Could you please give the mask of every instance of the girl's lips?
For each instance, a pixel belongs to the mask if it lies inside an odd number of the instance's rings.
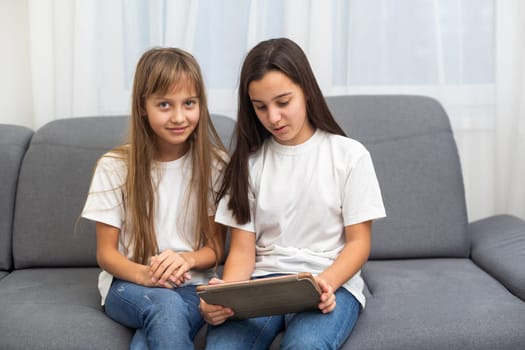
[[[282,126],[282,127],[272,129],[275,131],[273,132],[280,133],[281,133],[285,131],[286,126]]]
[[[177,134],[183,134],[185,132],[186,128],[187,127],[183,127],[181,128],[167,128],[167,129],[170,133]]]

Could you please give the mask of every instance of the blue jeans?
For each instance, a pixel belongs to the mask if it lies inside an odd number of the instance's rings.
[[[196,286],[186,286],[173,289],[147,287],[114,278],[105,303],[105,312],[112,319],[128,327],[138,329],[131,342],[130,349],[193,349],[193,339],[204,322],[198,308],[200,300],[195,290]]]
[[[281,343],[281,349],[299,349],[303,350],[312,349],[338,349],[349,336],[360,314],[361,306],[352,294],[342,287],[336,291],[336,307],[331,313],[323,314],[317,311],[255,318],[244,320],[230,320],[219,326],[209,326],[208,330],[206,350],[225,349],[229,350],[236,349],[242,350],[251,349],[268,349],[279,332],[285,330]]]

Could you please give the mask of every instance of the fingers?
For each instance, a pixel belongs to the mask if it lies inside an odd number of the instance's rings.
[[[167,283],[176,286],[178,286],[185,283],[192,276],[188,273],[189,265],[185,259],[179,254],[170,250],[167,250],[158,255],[150,258],[150,276],[153,283],[163,286]]]
[[[224,281],[215,277],[213,277],[213,279],[212,277],[208,283],[210,285],[214,285],[224,283]]]
[[[162,254],[152,257],[150,261],[150,276],[153,283],[163,285],[167,282],[172,273],[177,266],[173,266],[173,258],[166,254]]]
[[[234,315],[234,311],[229,308],[224,307],[219,305],[213,305],[206,303],[202,298],[199,305],[199,309],[201,314],[206,322],[212,325],[218,325],[223,323],[230,317]]]
[[[334,310],[336,306],[336,298],[335,294],[331,293],[332,294],[327,294],[323,293],[321,296],[321,301],[318,306],[322,313],[328,313]]]
[[[333,288],[323,279],[319,277],[315,277],[322,291],[321,297],[320,298],[320,302],[318,306],[322,313],[328,313],[334,310],[336,306],[336,297],[334,293]]]
[[[223,323],[230,317],[234,315],[233,309],[224,307],[220,305],[214,305],[206,303],[203,299],[200,300],[199,309],[201,314],[206,322],[212,325],[218,325]],[[214,285],[224,283],[224,281],[220,279],[214,277],[209,281],[209,285]]]
[[[191,275],[187,270],[187,265],[183,264],[178,268],[168,277],[169,281],[177,286],[184,284],[187,280],[191,279]]]
[[[175,277],[173,275],[169,277],[169,281],[168,282],[171,286],[178,287],[184,284],[187,280],[191,279],[191,275],[187,272],[183,274],[181,275],[183,276]]]

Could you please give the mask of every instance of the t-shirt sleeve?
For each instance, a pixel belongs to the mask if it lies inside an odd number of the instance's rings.
[[[219,201],[215,217],[215,221],[224,225],[231,227],[240,229],[251,232],[255,232],[254,213],[254,196],[250,190],[249,194],[250,214],[251,220],[244,224],[239,224],[234,217],[232,211],[228,207],[228,202],[230,198],[228,195],[225,196]]]
[[[344,225],[346,226],[376,219],[382,218],[386,216],[380,188],[369,151],[364,151],[358,159],[350,166],[344,186],[342,202],[342,206]]]
[[[81,215],[84,218],[95,221],[104,223],[121,229],[124,217],[123,202],[123,188],[125,181],[125,171],[124,163],[118,159],[105,156],[100,159],[95,170],[87,197],[86,202]]]

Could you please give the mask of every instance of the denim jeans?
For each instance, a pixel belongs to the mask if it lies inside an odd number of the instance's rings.
[[[147,287],[114,278],[105,302],[105,312],[112,319],[128,327],[138,329],[131,342],[130,349],[193,349],[193,339],[204,322],[200,314],[198,307],[200,299],[196,293],[195,286],[185,286],[173,289]]]
[[[206,350],[237,349],[241,350],[252,349],[268,349],[274,339],[280,331],[285,330],[284,336],[281,340],[281,349],[298,349],[302,350],[313,349],[336,349],[340,347],[350,334],[360,314],[361,306],[352,294],[342,287],[336,291],[336,307],[332,312],[325,314],[316,311],[256,318],[244,320],[230,320],[219,326],[209,326],[208,330]]]

